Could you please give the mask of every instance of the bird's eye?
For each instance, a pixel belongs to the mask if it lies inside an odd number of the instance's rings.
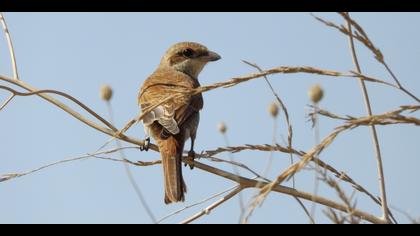
[[[182,52],[182,55],[188,58],[190,58],[194,55],[194,51],[192,49],[188,48],[186,50],[185,48]]]

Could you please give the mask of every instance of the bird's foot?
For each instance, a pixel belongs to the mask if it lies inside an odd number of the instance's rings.
[[[144,144],[142,145],[140,145],[140,151],[148,151],[150,146],[150,137],[149,137],[144,140]]]
[[[187,160],[191,161],[190,162],[190,164],[186,164],[185,165],[185,166],[189,165],[190,169],[192,170],[194,167],[194,161],[196,154],[193,150],[192,150],[188,152]]]

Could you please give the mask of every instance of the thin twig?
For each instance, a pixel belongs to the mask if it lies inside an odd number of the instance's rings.
[[[338,182],[328,176],[326,172],[317,170],[317,171],[320,175],[321,180],[323,181],[332,188],[333,188],[339,197],[345,205],[347,208],[348,217],[344,217],[346,218],[350,218],[349,222],[358,222],[359,220],[354,219],[353,213],[356,206],[355,204],[352,204],[350,198],[347,196],[338,183]]]
[[[280,105],[281,109],[284,113],[286,124],[288,128],[288,148],[292,150],[293,131],[289,116],[288,110],[284,103],[278,94],[274,89],[267,76],[263,76],[272,93],[275,97],[277,101]],[[243,60],[243,62],[255,68],[261,73],[264,71],[255,63],[253,63]],[[291,153],[290,151],[290,160],[291,164],[294,164],[293,155],[292,151]],[[293,184],[292,182],[294,188],[295,186],[295,179],[293,176]]]
[[[263,75],[264,78],[273,95],[274,95],[277,101],[280,105],[281,109],[284,113],[287,127],[288,127],[288,147],[290,151],[292,149],[292,145],[293,131],[291,123],[289,119],[289,116],[287,108],[276,91],[275,92],[274,88],[266,75]],[[252,63],[245,60],[241,60],[246,64],[250,66],[255,68],[261,73],[263,73],[263,71],[256,63]],[[313,218],[311,217],[303,203],[297,198],[296,199],[305,212],[308,216],[311,222],[314,222]],[[269,169],[271,165],[273,152],[271,150],[269,160],[266,170],[264,172],[263,176],[267,176]],[[276,142],[275,140],[276,134],[276,122],[274,119],[273,136],[273,146]],[[292,165],[294,162],[293,158],[293,154],[294,153],[290,152],[290,161]],[[292,183],[293,188],[295,188],[295,176],[293,176]],[[243,222],[246,219],[242,219]]]
[[[194,164],[194,167],[221,177],[228,179],[237,183],[244,187],[250,187],[261,186],[261,189],[265,187],[270,183],[261,183],[261,181],[245,178],[241,176],[237,176],[228,172],[206,165],[197,161],[191,161],[186,157],[182,160],[187,164]],[[310,201],[315,201],[320,204],[342,211],[346,211],[346,207],[328,199],[320,197],[314,197],[312,194],[303,192],[298,190],[283,186],[277,185],[272,187],[272,191],[281,193],[296,197]],[[24,173],[16,174],[8,174],[0,176],[0,182],[5,181],[12,178],[21,177],[41,170],[52,166],[68,162],[90,158],[110,161],[121,162],[123,161],[119,159],[100,157],[97,155],[114,153],[120,149],[113,149],[111,150],[98,152],[64,160],[49,164],[36,169]],[[383,223],[382,220],[368,213],[356,210],[355,209],[354,215],[359,217],[372,223]],[[138,149],[138,147],[127,147],[123,149]],[[136,163],[130,161],[129,164],[137,165]],[[160,162],[156,161],[155,164]]]
[[[317,20],[321,22],[327,26],[334,28],[338,30],[342,33],[359,41],[375,55],[375,59],[384,66],[393,79],[397,85],[392,87],[397,88],[418,102],[420,102],[420,99],[404,87],[402,85],[398,79],[387,64],[382,53],[379,48],[376,47],[368,37],[362,27],[345,13],[339,13],[346,21],[356,28],[356,32],[354,33],[343,25],[338,26],[338,25],[332,22],[323,19],[312,14],[311,15]]]
[[[401,85],[399,81],[395,75],[389,67],[385,61],[384,60],[383,65],[384,65],[386,69],[394,80],[395,80],[400,90],[401,90],[414,99],[418,102],[420,103],[420,99],[411,92],[406,89],[406,88]]]
[[[318,145],[320,141],[319,124],[319,120],[316,112],[315,112],[313,117],[312,118],[313,122],[314,136],[314,141],[315,145]],[[314,189],[313,191],[314,195],[318,195],[319,185],[319,177],[318,179],[319,172],[321,172],[319,164],[315,160],[314,184]],[[316,212],[316,207],[317,205],[314,201],[311,208],[311,216],[314,217]],[[313,106],[315,110],[315,111],[318,110],[318,104],[314,102]]]
[[[215,150],[211,150],[204,152],[211,156],[222,152],[231,152],[235,153],[246,150],[273,151],[273,150],[286,153],[292,152],[302,158],[301,162],[288,168],[287,173],[285,171],[276,181],[280,180],[294,174],[299,170],[303,168],[308,161],[317,162],[322,167],[335,174],[339,178],[351,184],[353,188],[367,195],[376,203],[382,206],[380,201],[372,194],[342,171],[339,171],[317,158],[316,155],[320,153],[324,149],[331,144],[338,134],[346,130],[355,128],[362,125],[367,126],[374,124],[380,125],[399,124],[410,123],[408,124],[420,125],[420,119],[412,117],[407,117],[400,115],[401,112],[406,111],[410,111],[412,112],[420,110],[420,106],[401,106],[400,108],[383,114],[365,117],[355,118],[350,119],[343,125],[338,127],[321,142],[321,144],[314,148],[308,153],[307,153],[293,149],[290,150],[277,144],[276,146],[267,145],[247,145],[235,147],[229,147],[219,148]],[[264,191],[269,191],[269,188],[264,190]],[[271,183],[275,186],[275,182]],[[267,192],[263,194],[269,194]]]
[[[63,96],[82,106],[85,110],[106,125],[108,128],[99,125],[87,119],[74,110],[64,104],[58,100],[46,94],[39,92],[39,90],[21,81],[17,81],[0,75],[0,80],[1,80],[11,83],[39,96],[63,110],[87,125],[103,133],[120,139],[127,142],[139,145],[144,145],[144,141],[125,136],[124,133],[133,125],[140,121],[145,115],[149,111],[160,105],[173,99],[177,99],[182,96],[193,95],[210,91],[221,87],[228,88],[250,80],[273,74],[280,73],[288,74],[289,73],[305,73],[339,77],[338,76],[353,78],[360,78],[366,81],[384,84],[395,88],[395,86],[386,82],[373,78],[361,75],[356,75],[353,73],[345,73],[311,67],[290,67],[282,66],[265,71],[262,73],[258,73],[232,79],[226,82],[216,83],[212,85],[200,87],[195,89],[179,89],[178,93],[166,98],[159,103],[145,109],[143,113],[134,119],[130,120],[123,129],[116,131],[116,128],[112,126],[105,120],[98,115],[82,103],[73,97],[65,93],[53,90],[46,90],[52,93]],[[158,147],[151,143],[150,149],[157,151]]]
[[[153,223],[156,224],[157,221],[155,216],[148,204],[143,194],[130,169],[127,162],[123,162],[124,168],[126,175],[140,202],[142,206],[146,211],[147,214]],[[121,150],[119,150],[120,158],[122,160],[127,160],[126,156],[122,148],[122,145],[119,139],[115,139],[116,147]],[[110,122],[111,124],[115,124],[112,106],[109,100],[106,102],[109,115]]]
[[[245,211],[245,206],[243,196],[243,195],[240,190],[238,193],[238,199],[240,210],[239,222],[241,222],[243,216]],[[229,146],[229,140],[227,135],[226,132],[222,132],[223,138],[224,136],[224,141],[227,146]],[[232,165],[233,170],[236,175],[239,176],[240,176],[240,172],[237,165]],[[234,158],[232,153],[228,153],[228,154],[230,161],[231,162],[235,162]]]
[[[401,213],[402,214],[409,220],[411,224],[420,224],[420,218],[416,219],[407,212],[400,209],[396,207],[392,206],[389,207],[391,208],[397,212]]]
[[[210,213],[211,211],[222,204],[230,199],[235,196],[243,190],[244,189],[240,186],[234,189],[234,190],[227,195],[222,198],[209,206],[201,211],[190,217],[180,222],[180,224],[188,224],[205,215],[211,214]]]
[[[271,181],[252,169],[246,165],[242,163],[237,161],[225,160],[217,157],[213,155],[214,156],[210,156],[205,154],[196,154],[196,158],[199,159],[201,158],[209,160],[215,162],[221,162],[236,166],[248,171],[249,172],[253,174],[256,178],[266,181]]]
[[[8,45],[10,55],[12,66],[13,73],[13,77],[15,80],[19,80],[21,78],[19,78],[15,54],[12,41],[9,30],[6,23],[4,16],[2,12],[0,12],[0,19],[5,35]]]
[[[179,93],[189,93],[193,95],[210,91],[215,89],[222,88],[229,88],[245,82],[273,74],[289,74],[302,73],[320,75],[324,75],[330,77],[330,78],[335,77],[351,78],[356,79],[361,77],[364,81],[386,85],[391,87],[398,88],[394,85],[390,83],[371,77],[363,75],[357,75],[353,72],[347,73],[329,70],[312,67],[306,66],[293,67],[289,66],[281,66],[279,67],[273,68],[260,73],[257,73],[241,77],[231,78],[233,79],[223,82],[221,82],[206,86],[199,87],[191,90],[189,89],[180,90]],[[322,78],[327,78],[326,76]]]
[[[411,105],[409,106],[401,106],[397,109],[392,110],[382,114],[377,115],[373,115],[369,117],[361,117],[357,118],[349,115],[342,116],[335,114],[323,109],[314,110],[312,113],[316,113],[332,119],[343,120],[349,123],[359,124],[364,123],[369,126],[369,123],[373,123],[377,125],[399,124],[404,123],[411,123],[415,125],[419,125],[419,119],[415,117],[412,117],[401,115],[401,113],[406,111],[412,113],[420,110],[420,106]],[[314,114],[310,114],[311,116]]]
[[[384,220],[389,221],[389,214],[387,200],[385,185],[385,180],[383,168],[382,159],[377,132],[375,126],[371,125],[370,127],[372,135],[376,157],[377,162],[378,174],[382,205],[382,212]],[[352,25],[349,19],[347,19],[347,27],[349,34],[349,44],[351,51],[352,59],[358,73],[362,73],[358,60],[353,40],[352,29]],[[360,80],[360,84],[363,95],[365,102],[367,112],[369,116],[372,116],[372,110],[371,106],[368,92],[365,84],[363,80]],[[349,13],[347,13],[348,18],[350,18]]]
[[[313,215],[311,215],[311,214],[303,203],[298,197],[294,197],[294,198],[299,204],[302,208],[309,219],[311,224],[315,224],[315,221]]]
[[[367,48],[371,50],[375,56],[375,59],[384,66],[387,71],[391,76],[397,85],[400,90],[401,90],[414,99],[418,102],[420,103],[420,99],[413,94],[404,87],[390,68],[386,62],[384,57],[382,53],[379,48],[377,48],[369,38],[363,29],[357,22],[352,19],[351,19],[350,15],[342,12],[338,13],[348,22],[353,26],[356,28],[356,36],[352,36],[364,44]],[[348,32],[352,32],[349,27]]]
[[[331,133],[319,144],[312,148],[309,152],[304,154],[299,162],[289,167],[279,175],[276,179],[266,186],[260,190],[259,196],[255,198],[249,211],[248,210],[247,218],[250,216],[257,206],[261,204],[272,190],[274,186],[281,184],[284,181],[294,175],[302,169],[311,161],[333,142],[339,134],[349,129],[354,129],[362,124],[358,124],[348,123],[338,127]]]
[[[324,214],[335,224],[339,224],[338,225],[344,224],[345,220],[341,215],[339,217],[337,214],[332,208],[328,208],[325,210],[323,210]]]
[[[89,154],[90,153],[79,156],[70,158],[58,161],[45,165],[42,166],[32,170],[20,173],[16,173],[6,174],[0,176],[0,182],[2,182],[10,180],[16,178],[21,177],[32,174],[44,169],[54,166],[66,163],[80,160],[84,159],[93,158],[103,160],[119,162],[129,162],[125,160],[103,157],[102,157],[98,155],[109,154],[116,152],[120,150],[120,148],[112,149],[110,150],[97,152]],[[130,149],[134,147],[124,147],[126,148],[121,148],[122,149]]]
[[[118,131],[117,130],[114,126],[99,115],[91,109],[78,100],[72,96],[60,91],[50,89],[33,91],[25,93],[17,91],[9,87],[0,85],[0,89],[8,91],[12,93],[13,95],[18,96],[30,96],[37,95],[42,96],[46,94],[54,94],[59,95],[68,99],[75,103],[89,113],[99,120],[109,128],[114,131]]]
[[[0,111],[4,109],[12,100],[16,95],[12,93],[8,98],[0,107]]]
[[[310,67],[279,67],[281,68],[276,68],[270,71],[266,71],[263,73],[256,74],[246,77],[235,78],[229,81],[208,86],[201,87],[192,91],[182,91],[179,96],[187,94],[195,94],[205,92],[214,89],[222,87],[230,87],[249,80],[270,74],[279,73],[310,73],[327,75],[334,76],[342,76],[355,77],[360,76],[361,80],[380,83],[388,85],[395,87],[395,86],[385,82],[360,75],[348,74],[335,74],[330,71],[325,71]],[[94,125],[93,126],[91,122],[90,126],[96,128],[102,132],[105,130],[108,132],[104,132],[114,137],[118,137],[120,139],[137,144],[142,143],[141,141],[138,141],[131,138],[122,136],[122,135],[127,129],[122,129],[123,132],[114,132],[117,131],[113,129],[109,130],[96,124]],[[33,93],[40,96],[58,106],[62,109],[71,114],[75,117],[78,118],[75,114],[79,113],[69,112],[70,110],[63,109],[63,108],[57,99],[55,104],[53,98],[45,95],[36,90],[32,90]],[[141,120],[141,115],[136,119],[135,119],[133,124]],[[364,125],[366,123],[361,123],[357,125],[351,125],[348,127],[356,127],[360,125]],[[311,161],[316,157],[312,154],[308,160]],[[31,88],[25,85],[24,88],[31,91]],[[325,147],[321,147],[317,152],[318,153]],[[157,148],[152,146],[152,150],[157,150]],[[168,99],[176,99],[176,97],[172,97]],[[288,154],[292,153],[290,149],[289,150]],[[22,87],[20,83],[16,84]],[[90,123],[85,120],[84,123]],[[413,122],[416,122],[415,117]],[[273,190],[274,186],[269,191]],[[102,129],[98,129],[99,126]],[[305,156],[308,154],[304,154],[304,158]],[[372,122],[376,121],[371,120]]]
[[[267,163],[262,175],[263,176],[267,178],[272,167],[274,152],[275,151],[271,151],[270,153],[269,151],[269,155]],[[275,145],[277,142],[276,138],[277,134],[277,119],[275,118],[273,118],[272,143],[272,145]]]
[[[184,211],[193,207],[200,205],[213,199],[234,189],[238,187],[239,186],[235,186],[221,192],[215,194],[211,196],[197,202],[193,204],[191,204],[173,212],[165,216],[157,221],[158,224],[167,219]]]
[[[195,169],[196,168],[213,174],[230,180],[237,183],[241,186],[245,188],[253,188],[259,185],[262,190],[265,188],[271,187],[271,191],[281,193],[310,201],[314,201],[325,206],[329,207],[345,212],[347,211],[347,207],[341,204],[335,202],[331,200],[318,196],[313,196],[313,194],[297,190],[289,187],[278,185],[272,185],[272,183],[264,182],[245,178],[241,176],[237,176],[228,172],[204,164],[197,161],[192,161],[187,158],[184,158],[184,163],[189,164],[194,164]],[[381,219],[368,213],[355,209],[354,215],[372,223],[381,224],[385,222]]]
[[[82,103],[73,97],[69,95],[59,91],[51,90],[39,90],[27,84],[22,81],[19,81],[9,78],[0,75],[0,80],[13,84],[22,88],[30,92],[28,93],[21,93],[14,90],[10,88],[2,86],[1,88],[3,88],[9,91],[14,91],[16,95],[22,94],[22,96],[37,95],[51,103],[80,121],[85,124],[99,131],[112,137],[118,138],[126,142],[134,144],[141,146],[144,145],[144,141],[131,137],[126,136],[122,134],[119,134],[118,130],[90,109],[85,110],[99,120],[104,120],[107,127],[104,127],[86,118],[76,111],[71,108],[60,101],[48,95],[43,93],[44,92],[48,93],[49,92],[59,95],[63,96],[79,105],[79,103],[82,104]],[[151,143],[150,148],[152,150],[158,151],[158,147]],[[85,107],[88,108],[84,104],[81,108]]]

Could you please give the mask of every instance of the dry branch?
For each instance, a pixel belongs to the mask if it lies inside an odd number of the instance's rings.
[[[210,214],[211,211],[225,202],[229,200],[233,197],[240,193],[240,192],[244,189],[240,186],[236,188],[231,192],[222,198],[203,210],[192,216],[182,221],[181,224],[188,224],[204,215],[206,215]]]
[[[254,208],[261,203],[271,191],[285,194],[298,198],[318,203],[334,209],[349,213],[352,220],[354,216],[373,223],[387,223],[389,211],[386,202],[385,190],[383,180],[381,184],[382,199],[379,200],[348,176],[320,160],[317,156],[335,140],[338,135],[345,131],[361,126],[373,126],[374,140],[378,158],[380,177],[383,179],[379,146],[373,125],[415,124],[420,126],[420,118],[401,115],[402,111],[419,111],[420,106],[405,106],[393,111],[378,115],[372,115],[367,92],[365,86],[365,81],[382,84],[399,89],[419,102],[418,98],[404,88],[386,63],[382,53],[370,40],[362,27],[347,14],[340,14],[347,22],[347,28],[324,20],[315,16],[316,19],[331,27],[335,28],[349,36],[350,45],[357,72],[351,71],[347,73],[310,67],[293,67],[283,66],[263,71],[255,64],[245,62],[258,69],[259,73],[234,78],[230,80],[194,89],[179,89],[178,93],[163,100],[159,103],[145,109],[143,113],[131,120],[120,130],[71,95],[55,90],[39,90],[19,80],[11,38],[2,14],[0,14],[0,18],[9,46],[14,73],[14,79],[0,75],[0,80],[19,87],[29,92],[25,93],[20,92],[9,87],[0,85],[0,89],[13,93],[0,107],[2,110],[16,96],[29,96],[36,95],[46,100],[87,125],[109,136],[140,146],[145,143],[141,140],[123,135],[130,127],[140,121],[147,112],[171,100],[184,96],[189,96],[210,91],[219,88],[228,88],[255,79],[263,77],[267,82],[276,98],[282,107],[286,117],[288,129],[288,147],[283,147],[279,145],[248,145],[236,147],[219,148],[215,150],[206,151],[202,155],[211,160],[217,160],[215,155],[224,152],[235,153],[246,150],[277,151],[298,156],[302,159],[297,163],[290,166],[273,181],[260,181],[243,177],[238,174],[233,174],[196,161],[184,158],[184,162],[202,170],[238,183],[238,187],[221,199],[197,214],[183,221],[183,223],[189,223],[208,213],[246,188],[260,188],[260,193],[253,203],[248,216],[252,213]],[[368,116],[357,118],[349,116],[345,117],[335,115],[324,110],[317,109],[317,113],[336,119],[344,120],[344,124],[338,127],[319,144],[314,147],[307,153],[293,149],[292,144],[292,130],[286,107],[272,87],[266,76],[274,74],[289,74],[292,73],[303,73],[337,77],[360,79],[368,108]],[[329,178],[324,180],[339,193],[340,198],[344,201],[344,205],[335,202],[312,194],[279,185],[285,180],[292,177],[299,171],[305,167],[309,162],[313,162],[331,172],[338,178],[351,184],[357,190],[368,195],[372,200],[379,204],[383,203],[384,220],[365,212],[360,211],[351,206],[349,201],[334,180]],[[359,41],[372,51],[378,61],[385,66],[397,85],[361,74],[354,47],[353,38]],[[97,152],[55,162],[27,172],[11,174],[0,176],[0,182],[27,175],[55,165],[88,158],[92,158],[111,161],[116,161],[138,166],[146,166],[160,164],[160,161],[146,162],[133,162],[126,159],[117,159],[99,156],[122,150],[121,148],[112,150]],[[73,109],[48,94],[54,94],[65,98],[75,103],[82,109],[97,119],[100,123],[89,120]],[[262,179],[260,175],[241,163],[231,161],[230,163],[246,169]],[[330,214],[331,218],[339,221],[339,217],[331,210]],[[150,150],[159,151],[156,145],[151,144]],[[357,30],[353,33],[352,26]]]
[[[4,14],[0,12],[0,21],[2,25],[4,32],[8,45],[11,61],[12,64],[13,76],[14,79],[18,80],[20,79],[19,76],[17,67],[16,58],[13,46],[13,43],[11,38],[10,33],[3,15]]]
[[[374,124],[369,125],[372,135],[372,139],[374,147],[377,164],[379,185],[381,196],[382,209],[383,217],[386,221],[389,221],[389,212],[386,192],[384,171],[383,169],[381,149],[380,148],[379,140],[376,128]],[[349,41],[349,45],[353,62],[356,68],[357,73],[362,74],[361,69],[356,52],[353,39],[352,28],[353,22],[350,18],[349,13],[342,13],[341,15],[346,17],[348,34]],[[366,110],[369,116],[372,116],[372,110],[368,91],[365,82],[360,78],[360,85],[365,103]],[[356,25],[356,27],[366,40],[366,41],[370,42],[367,36],[361,28]],[[381,52],[377,49],[377,60],[384,60]]]
[[[334,141],[339,134],[347,130],[355,128],[362,125],[366,125],[368,126],[378,124],[385,124],[382,120],[377,118],[386,115],[379,115],[373,116],[364,117],[348,121],[345,124],[338,127],[331,133],[327,137],[322,140],[322,142],[313,148],[307,153],[301,155],[302,159],[297,163],[289,167],[284,171],[272,182],[261,189],[260,193],[254,200],[252,204],[252,208],[248,214],[248,217],[256,207],[263,202],[263,201],[268,195],[272,191],[273,187],[280,184],[285,180],[289,178],[294,175],[303,168],[311,161],[313,161],[316,157],[320,153]],[[399,120],[389,124],[402,123],[408,123],[418,125],[418,119],[414,118],[405,119],[403,118],[398,118]],[[405,106],[395,111],[391,112],[392,115],[399,111],[408,110],[417,110],[419,106]],[[267,150],[273,148],[266,145],[261,147],[250,147],[259,150]],[[274,148],[280,151],[287,152],[288,150],[278,145],[278,146]],[[249,145],[236,149],[239,150],[250,149]],[[296,151],[292,151],[297,154],[301,154],[303,153]],[[221,152],[221,149],[217,150]],[[319,162],[319,159],[316,160]]]
[[[71,114],[74,114],[73,110],[72,110],[60,102],[49,96],[41,93],[37,90],[33,89],[34,91],[32,93],[40,96],[56,105],[65,110]],[[31,87],[20,81],[16,82],[10,79],[4,77],[0,77],[0,79],[12,83],[28,90],[32,89]],[[378,120],[374,120],[370,118],[365,118],[364,122],[360,122],[355,125],[349,125],[349,127],[354,127],[365,124],[369,122],[378,122]],[[133,141],[133,139],[129,137],[123,136],[119,136],[120,139],[139,145],[143,143],[140,141]],[[284,148],[280,146],[275,146],[274,150],[291,153],[288,148]],[[295,154],[302,155],[308,159],[304,161],[312,160],[308,154],[304,154],[301,152],[294,150],[293,153]],[[258,149],[272,150],[272,147],[264,146],[257,146]],[[106,130],[108,131],[104,132],[116,137],[116,132]],[[242,149],[249,149],[249,145],[248,147],[242,147]],[[273,188],[276,184],[269,186],[269,188]],[[152,150],[158,150],[152,146]],[[207,152],[213,155],[216,153]],[[264,185],[266,190],[268,185]],[[82,117],[83,121],[86,118]],[[206,169],[207,172],[211,169]],[[335,137],[330,138],[333,140]],[[101,131],[104,129],[100,129]],[[97,124],[93,125],[94,126]]]
[[[350,28],[342,25],[338,25],[332,22],[323,19],[312,14],[311,15],[317,20],[321,22],[327,26],[334,28],[338,30],[342,33],[348,36],[357,40],[361,43],[373,53],[375,58],[378,62],[384,66],[387,71],[391,76],[397,85],[395,87],[399,89],[403,92],[411,97],[415,100],[420,103],[420,99],[404,87],[402,85],[396,76],[385,61],[383,54],[378,47],[377,48],[369,38],[363,29],[357,22],[350,18],[349,14],[343,13],[339,13],[349,24]],[[350,27],[354,27],[356,30],[354,34]]]
[[[221,192],[215,194],[211,196],[197,202],[193,204],[191,204],[173,212],[165,216],[157,221],[158,224],[167,219],[184,211],[195,206],[200,205],[217,197],[228,192],[233,190],[237,188],[239,186],[235,186]]]
[[[264,182],[250,179],[235,175],[225,171],[209,166],[199,162],[194,162],[185,158],[184,159],[185,163],[194,165],[197,168],[216,175],[230,180],[238,183],[244,188],[249,188],[258,187],[263,189],[272,184],[270,183]],[[339,210],[345,212],[347,211],[347,207],[344,205],[335,202],[325,198],[291,188],[279,185],[273,185],[272,190],[274,192],[282,193],[288,195],[302,199],[315,202],[319,204]],[[382,220],[368,213],[357,210],[354,211],[354,216],[360,217],[362,219],[370,222],[380,224],[385,222]]]

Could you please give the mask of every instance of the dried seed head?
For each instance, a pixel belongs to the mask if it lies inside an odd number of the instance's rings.
[[[226,133],[227,129],[227,128],[224,122],[220,122],[222,123],[219,123],[218,128],[219,132],[223,133],[222,134]]]
[[[271,115],[275,118],[276,118],[279,112],[279,108],[277,104],[274,102],[272,103],[271,103],[268,110]]]
[[[308,92],[308,95],[311,101],[316,104],[322,100],[324,93],[322,87],[318,84],[316,84],[311,87]]]
[[[108,85],[102,85],[100,89],[100,94],[101,98],[105,101],[110,101],[112,97],[113,93],[112,88]]]

